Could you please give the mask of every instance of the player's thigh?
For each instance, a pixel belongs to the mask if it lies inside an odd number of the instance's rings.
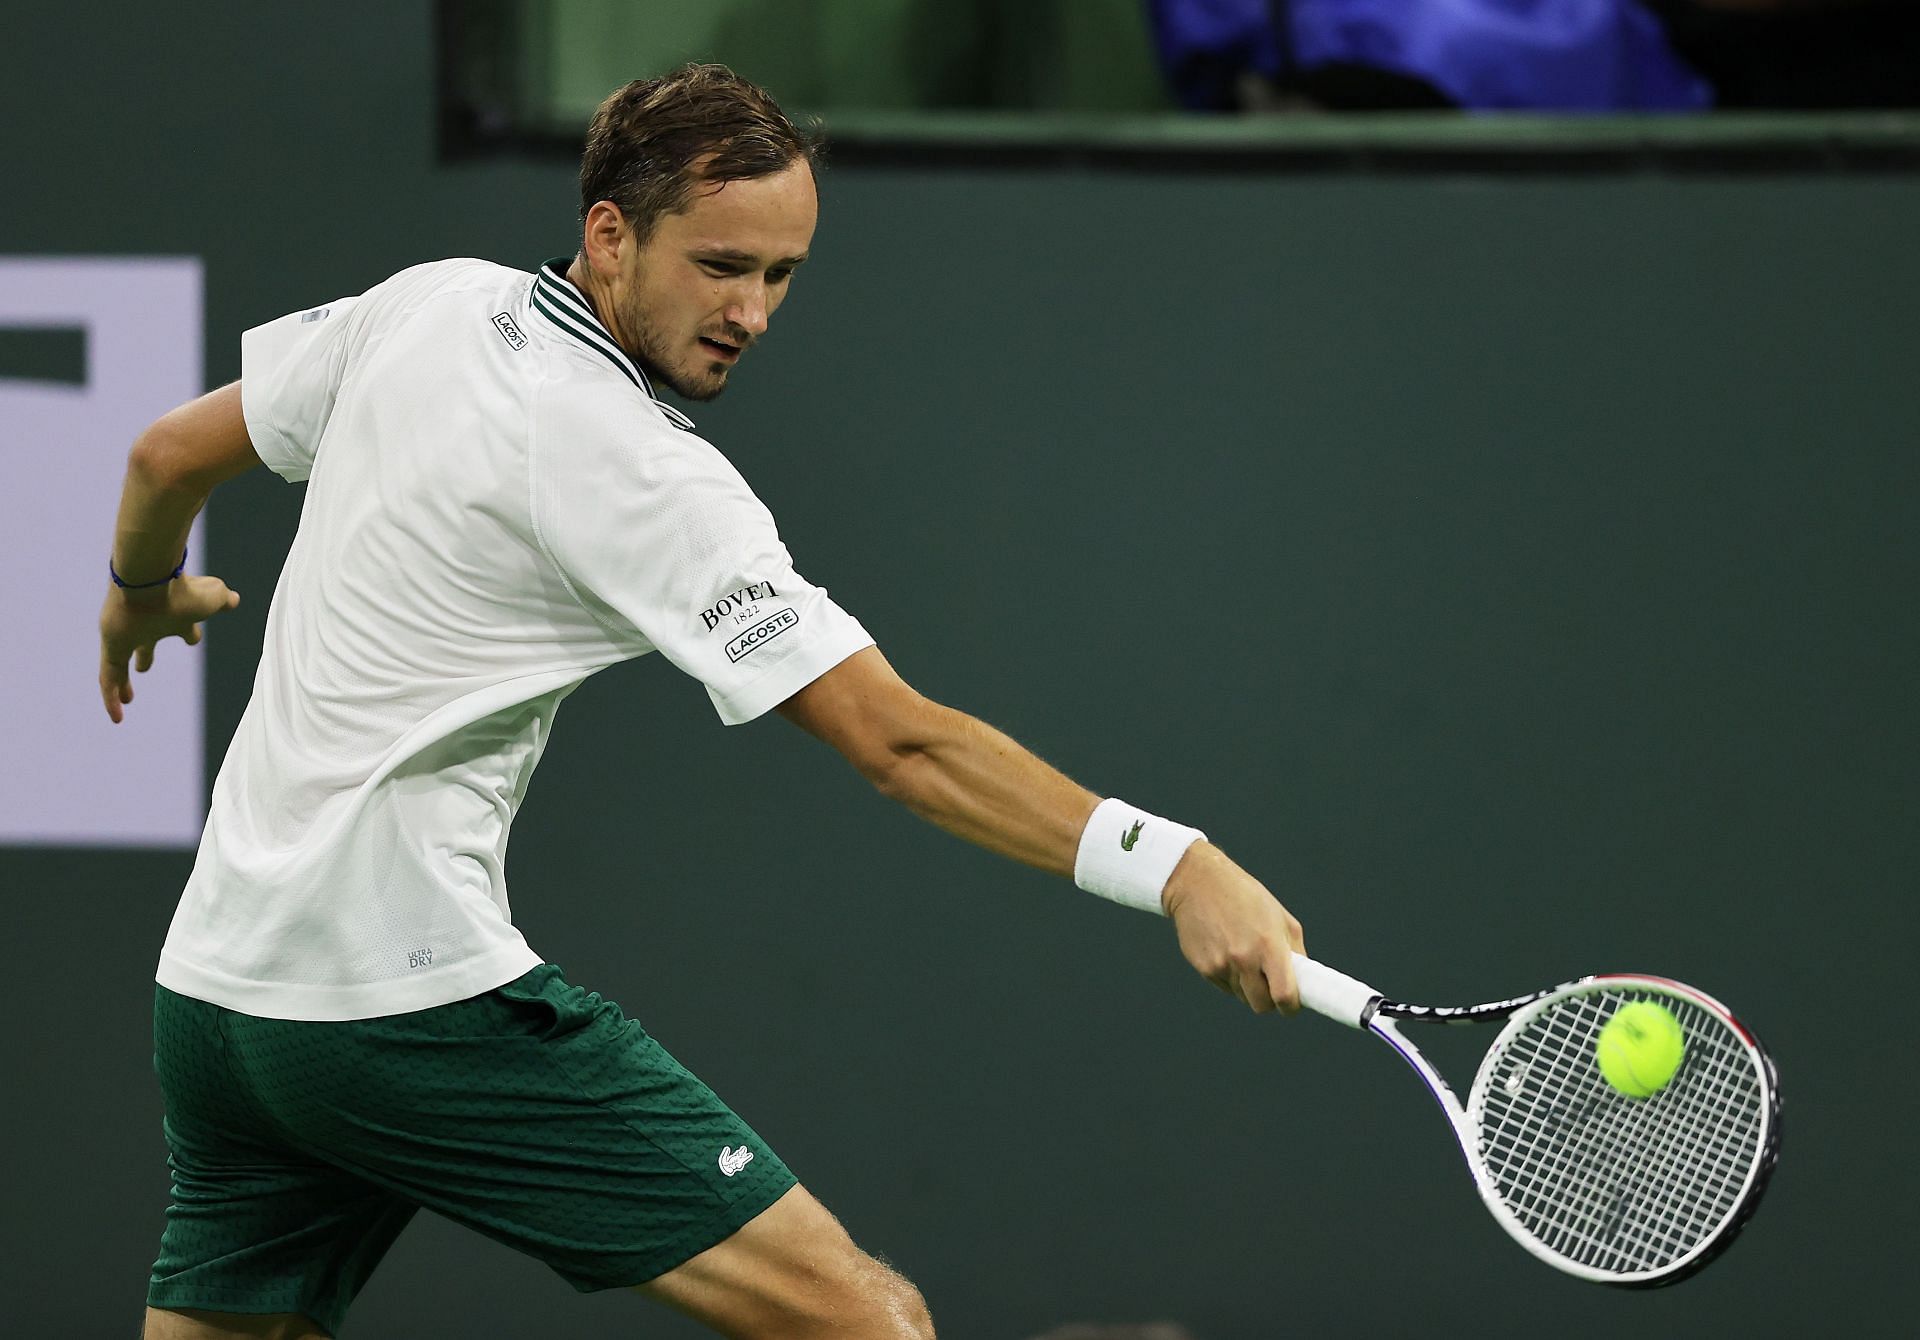
[[[731,1235],[790,1190],[795,1180],[773,1150],[711,1090],[611,1001],[572,985],[550,964],[464,1002],[349,1024],[342,1063],[315,1065],[281,1044],[277,1025],[246,1050],[249,1075],[270,1111],[299,1141],[405,1204],[422,1206],[544,1262],[580,1291],[628,1287],[657,1277]]]
[[[728,1238],[635,1289],[677,1308],[729,1337],[812,1336],[816,1329],[853,1336],[931,1337],[933,1333],[923,1302],[911,1283],[858,1248],[835,1217],[802,1186],[795,1185],[775,1203]]]
[[[294,1028],[283,1021],[253,1019],[156,988],[154,1060],[165,1104],[164,1127],[172,1185],[160,1245],[147,1286],[151,1334],[207,1334],[205,1317],[234,1316],[227,1333],[256,1335],[264,1317],[306,1318],[286,1335],[327,1334],[337,1330],[349,1305],[414,1212],[413,1204],[294,1144],[264,1113],[237,1060],[240,1026]],[[298,1054],[309,1065],[325,1060],[325,1052],[302,1048]],[[284,1044],[298,1040],[287,1032],[276,1039]]]
[[[142,1334],[143,1340],[329,1340],[328,1333],[306,1316],[294,1313],[264,1315],[215,1312],[197,1309],[164,1309],[148,1307]]]

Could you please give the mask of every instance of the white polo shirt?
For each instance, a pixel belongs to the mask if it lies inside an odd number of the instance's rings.
[[[656,650],[704,684],[723,723],[755,719],[871,641],[861,625],[798,574],[769,514],[734,468],[653,392],[554,261],[535,276],[478,260],[451,260],[408,269],[365,293],[248,330],[242,341],[242,399],[248,432],[261,458],[288,481],[309,481],[302,513],[270,610],[253,694],[216,780],[207,826],[156,974],[168,989],[254,1015],[324,1021],[411,1011],[466,998],[511,980],[541,962],[512,924],[503,868],[509,830],[562,700],[593,671]]]

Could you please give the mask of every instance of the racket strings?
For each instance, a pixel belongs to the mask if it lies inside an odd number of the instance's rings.
[[[1715,1227],[1724,1208],[1709,1197],[1690,1203],[1669,1199],[1657,1208],[1666,1214],[1629,1213],[1646,1189],[1658,1190],[1662,1175],[1671,1182],[1674,1169],[1693,1164],[1709,1177],[1717,1171],[1735,1194],[1745,1172],[1728,1164],[1726,1142],[1714,1136],[1702,1142],[1703,1097],[1712,1091],[1711,1084],[1672,1089],[1674,1111],[1659,1119],[1658,1108],[1636,1103],[1611,1131],[1613,1150],[1589,1131],[1582,1142],[1562,1145],[1558,1158],[1546,1161],[1544,1179],[1522,1165],[1514,1182],[1539,1222],[1535,1226],[1551,1246],[1603,1269],[1642,1268],[1674,1259]],[[1623,1181],[1607,1164],[1608,1153],[1635,1164],[1635,1174]],[[1619,1108],[1610,1092],[1584,1094],[1586,1101]],[[1553,1199],[1573,1183],[1583,1183],[1589,1195]],[[1564,1109],[1545,1114],[1563,1125],[1577,1114]],[[1595,1205],[1594,1192],[1606,1198]]]
[[[1620,1124],[1616,1131],[1617,1145],[1643,1166],[1670,1167],[1683,1159],[1722,1161],[1722,1171],[1731,1174],[1735,1169],[1726,1162],[1725,1142],[1715,1138],[1711,1143],[1722,1148],[1702,1148],[1686,1139],[1701,1132],[1699,1100],[1709,1090],[1704,1087],[1693,1090],[1694,1099],[1680,1120],[1657,1121],[1656,1109],[1639,1102],[1630,1110],[1634,1119]],[[1674,1227],[1660,1222],[1634,1222],[1623,1213],[1598,1225],[1602,1235],[1620,1234],[1640,1240],[1643,1247],[1656,1254],[1663,1251],[1676,1255],[1685,1250],[1697,1234],[1709,1231],[1718,1218],[1711,1203],[1704,1201],[1692,1207],[1674,1206],[1683,1222]],[[1572,1171],[1588,1174],[1605,1171],[1594,1166],[1590,1151],[1568,1145],[1565,1158],[1552,1170],[1562,1178]],[[1560,1238],[1576,1236],[1581,1230],[1568,1205],[1546,1207],[1542,1216],[1553,1222]],[[1630,1188],[1622,1187],[1615,1198],[1630,1194]],[[1601,1102],[1612,1096],[1609,1091],[1602,1091]]]
[[[1522,1128],[1538,1157],[1513,1166],[1515,1188],[1538,1222],[1534,1226],[1558,1249],[1594,1251],[1618,1238],[1624,1240],[1623,1251],[1645,1257],[1684,1251],[1692,1238],[1718,1220],[1710,1199],[1681,1214],[1678,1226],[1626,1213],[1638,1183],[1681,1161],[1711,1159],[1713,1144],[1683,1138],[1698,1132],[1701,1098],[1712,1086],[1671,1089],[1672,1106],[1686,1108],[1678,1121],[1655,1121],[1657,1108],[1642,1103],[1623,1108],[1609,1091],[1571,1081],[1578,1074],[1599,1020],[1590,1014],[1548,1032],[1558,1046],[1537,1058],[1545,1067],[1536,1073],[1545,1087],[1557,1086],[1558,1103],[1536,1106]],[[1595,1117],[1608,1107],[1627,1113],[1630,1119],[1614,1123],[1611,1152],[1595,1130],[1585,1129],[1578,1140],[1541,1143],[1556,1129],[1593,1126]],[[1608,1165],[1609,1152],[1616,1162],[1623,1153],[1640,1175],[1623,1183]],[[1584,1184],[1587,1196],[1565,1196],[1567,1188]]]
[[[1728,1194],[1725,1205],[1708,1196],[1694,1202],[1670,1201],[1662,1207],[1667,1216],[1625,1214],[1629,1200],[1618,1200],[1619,1212],[1599,1225],[1599,1238],[1621,1238],[1620,1252],[1631,1262],[1659,1265],[1677,1258],[1710,1233],[1724,1216],[1744,1179],[1746,1167],[1730,1157],[1728,1144],[1710,1124],[1711,1113],[1703,1104],[1712,1087],[1702,1085],[1690,1091],[1693,1099],[1683,1102],[1684,1110],[1663,1121],[1643,1103],[1636,1104],[1636,1120],[1621,1125],[1618,1145],[1644,1167],[1658,1170],[1695,1167],[1697,1179],[1718,1174]],[[1581,1240],[1581,1226],[1563,1214],[1559,1223],[1563,1242],[1592,1248],[1593,1234]],[[1623,1185],[1615,1197],[1632,1197],[1633,1187]],[[1593,1261],[1602,1268],[1613,1268],[1612,1262]],[[1689,1091],[1683,1090],[1675,1096],[1685,1101]]]
[[[1761,1079],[1746,1048],[1721,1017],[1688,1000],[1643,989],[1600,988],[1555,1002],[1527,1024],[1489,1062],[1476,1091],[1480,1150],[1495,1191],[1525,1230],[1545,1246],[1577,1263],[1612,1273],[1632,1274],[1662,1269],[1714,1235],[1736,1209],[1760,1152],[1765,1101]],[[1687,1056],[1679,1072],[1665,1088],[1648,1099],[1632,1099],[1610,1088],[1599,1071],[1594,1054],[1600,1029],[1621,1004],[1650,999],[1673,1011],[1686,1037]]]

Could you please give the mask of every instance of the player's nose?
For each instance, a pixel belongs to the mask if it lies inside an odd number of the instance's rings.
[[[756,284],[725,314],[732,324],[745,331],[756,339],[767,330],[769,322],[769,306],[764,285]]]

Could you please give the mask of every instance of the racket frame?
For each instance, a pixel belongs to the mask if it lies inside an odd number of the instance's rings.
[[[1427,1006],[1389,1000],[1376,990],[1317,961],[1294,956],[1303,1005],[1334,1020],[1373,1034],[1393,1049],[1421,1077],[1446,1116],[1483,1203],[1504,1231],[1537,1259],[1575,1277],[1616,1287],[1641,1289],[1667,1286],[1694,1274],[1731,1245],[1753,1214],[1779,1157],[1780,1102],[1775,1064],[1753,1033],[1719,1001],[1696,988],[1665,977],[1630,973],[1595,974],[1520,997],[1468,1006]],[[1655,1270],[1626,1273],[1602,1270],[1570,1259],[1539,1240],[1504,1202],[1479,1146],[1479,1124],[1492,1074],[1508,1045],[1535,1017],[1567,997],[1599,990],[1636,988],[1689,1001],[1719,1018],[1741,1043],[1761,1080],[1762,1098],[1758,1149],[1727,1218],[1691,1250]],[[1493,1022],[1505,1018],[1505,1025],[1484,1054],[1465,1105],[1445,1078],[1399,1028],[1401,1021],[1458,1025]]]

